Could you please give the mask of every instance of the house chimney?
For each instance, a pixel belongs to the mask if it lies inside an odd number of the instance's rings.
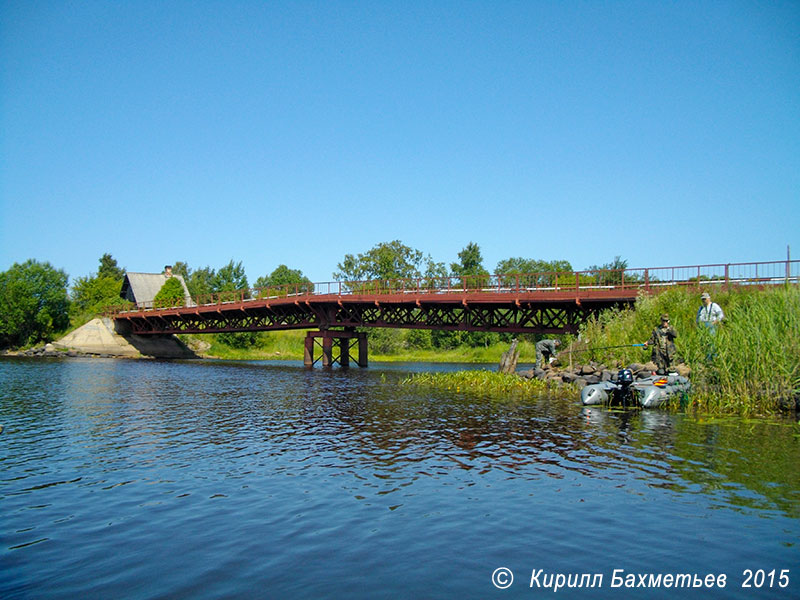
[[[172,265],[166,265],[164,268],[164,273],[167,278],[173,277],[172,276]]]

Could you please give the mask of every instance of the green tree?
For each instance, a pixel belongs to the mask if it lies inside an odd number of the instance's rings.
[[[434,348],[445,350],[454,349],[462,345],[463,341],[464,332],[460,331],[440,330],[431,330],[431,342]]]
[[[226,266],[217,271],[208,266],[195,270],[191,268],[187,262],[177,260],[173,265],[173,273],[183,277],[192,298],[200,303],[208,300],[208,296],[214,293],[221,293],[224,299],[226,293],[230,293],[231,297],[236,296],[235,292],[240,292],[248,289],[248,284],[244,269],[241,262],[236,263],[232,259]],[[264,332],[245,331],[247,332],[227,332],[215,334],[216,340],[232,348],[241,349],[261,346],[268,335]]]
[[[338,271],[333,273],[334,279],[338,281],[389,280],[418,278],[430,272],[435,272],[438,265],[420,251],[405,245],[398,239],[391,242],[379,243],[366,253],[357,255],[347,254],[342,262],[337,265]]]
[[[185,294],[183,286],[176,277],[168,278],[154,298],[154,307],[176,307],[185,305]]]
[[[185,280],[191,296],[196,299],[212,294],[216,273],[214,269],[207,266],[192,272],[190,278]]]
[[[617,255],[612,262],[603,264],[602,266],[592,265],[587,270],[594,272],[594,276],[597,284],[602,285],[617,285],[621,283],[623,278],[622,271],[628,268],[628,262]],[[639,280],[632,274],[626,274],[625,279],[631,281]]]
[[[459,262],[450,265],[453,275],[463,278],[465,286],[470,289],[480,289],[486,287],[489,282],[489,273],[483,265],[483,259],[479,245],[470,241],[458,254]],[[498,335],[484,332],[444,331],[439,331],[432,335],[432,342],[435,347],[443,349],[450,349],[460,346],[477,347],[491,344],[494,340],[499,339]]]
[[[516,257],[499,261],[495,271],[496,274],[531,274],[547,272],[572,272],[573,268],[569,261],[565,260],[559,260],[547,261],[535,259],[527,259],[520,257]]]
[[[232,348],[240,349],[244,349],[256,347],[261,347],[266,339],[267,332],[246,331],[241,332],[225,332],[216,334],[217,340]]]
[[[117,262],[109,253],[105,253],[99,260],[100,265],[97,274],[77,278],[73,284],[71,292],[72,303],[71,312],[74,321],[85,321],[104,311],[109,307],[124,305],[125,301],[120,296],[125,270],[118,267]]]
[[[403,333],[400,329],[386,328],[369,328],[369,346],[371,351],[377,354],[386,355],[394,355],[401,351],[403,344]]]
[[[431,330],[412,329],[407,332],[406,339],[406,343],[409,348],[420,349],[430,349],[432,346]]]
[[[173,265],[173,274],[182,276],[187,285],[191,274],[191,270],[187,262],[181,261],[176,261]]]
[[[126,303],[120,296],[122,281],[116,278],[110,277],[88,276],[77,278],[72,287],[72,298],[71,313],[76,320],[87,320],[113,306],[120,306]]]
[[[211,291],[215,293],[233,291],[240,291],[249,289],[247,278],[243,267],[241,261],[235,264],[232,259],[228,264],[221,268],[216,273],[211,280]]]
[[[483,258],[479,246],[471,241],[458,255],[459,259],[459,263],[451,263],[451,270],[454,275],[462,277],[489,275],[488,271],[483,267]]]
[[[276,295],[280,293],[295,293],[295,287],[299,293],[308,293],[313,292],[314,287],[311,281],[303,275],[302,271],[294,269],[289,269],[286,265],[280,264],[270,275],[259,277],[254,284],[254,288],[262,290],[262,295]]]
[[[47,262],[41,263],[32,259],[21,264],[16,263],[7,271],[0,274],[0,347],[15,347],[47,341],[57,332],[64,330],[69,324],[69,301],[67,293],[68,277],[64,271],[56,269]]]
[[[520,257],[516,257],[499,261],[495,270],[496,274],[501,276],[502,285],[511,286],[516,285],[517,279],[521,287],[554,286],[556,274],[573,272],[573,268],[568,260],[558,260],[548,261],[536,259],[527,259]],[[525,277],[517,277],[521,275]]]
[[[125,268],[119,268],[116,260],[108,253],[106,253],[99,259],[100,263],[100,267],[97,273],[97,277],[105,277],[113,279],[122,280],[125,274]]]
[[[444,262],[434,262],[429,255],[426,259],[426,268],[423,276],[432,280],[442,279],[448,277],[449,274],[446,266]]]
[[[216,276],[215,270],[207,266],[196,270],[192,270],[187,262],[181,261],[176,261],[173,265],[173,274],[182,276],[185,282],[191,297],[196,301],[200,303],[204,302],[204,297],[208,297],[212,292],[213,283]]]

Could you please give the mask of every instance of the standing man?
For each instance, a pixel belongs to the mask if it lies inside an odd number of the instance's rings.
[[[536,358],[535,368],[542,368],[543,361],[546,359],[548,364],[553,361],[557,352],[557,348],[560,344],[560,340],[548,339],[539,341],[535,344]]]
[[[703,292],[701,296],[702,304],[697,313],[696,320],[698,326],[701,326],[701,338],[706,346],[706,359],[710,364],[717,355],[715,340],[717,325],[721,323],[724,318],[724,314],[720,306],[712,301],[708,292]]]
[[[716,303],[712,302],[711,298],[708,292],[703,292],[701,296],[702,304],[697,313],[696,319],[697,325],[701,324],[708,328],[711,333],[716,332],[716,327],[724,318],[724,314],[720,306]]]
[[[657,374],[666,376],[675,358],[676,351],[674,341],[677,337],[677,333],[670,325],[669,317],[666,313],[661,316],[661,324],[653,330],[652,334],[650,339],[644,343],[645,347],[652,346],[652,361],[657,365]]]

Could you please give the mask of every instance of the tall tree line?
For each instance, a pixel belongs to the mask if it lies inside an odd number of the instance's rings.
[[[16,264],[0,275],[0,348],[18,347],[47,341],[70,326],[80,325],[110,306],[124,304],[119,294],[126,271],[108,252],[100,256],[98,270],[90,275],[77,277],[70,288],[67,274],[49,263],[32,260]],[[435,261],[430,255],[404,244],[399,240],[379,243],[365,252],[345,255],[332,276],[339,281],[387,280],[417,278],[435,279],[450,276],[477,278],[489,276],[478,244],[470,242],[457,254],[458,260],[448,264]],[[186,261],[175,261],[172,272],[183,277],[193,298],[227,292],[246,292],[250,286],[242,262],[231,261],[217,269],[207,266],[193,269]],[[252,286],[263,291],[264,295],[313,291],[313,284],[301,271],[281,264],[270,273],[257,277]],[[570,261],[512,257],[498,262],[492,273],[503,276],[516,276],[535,273],[539,279],[549,277],[541,274],[573,271]],[[473,345],[491,342],[493,334],[453,332],[407,332],[406,339],[421,346],[429,345],[444,347],[466,343]],[[589,267],[599,271],[628,266],[618,255],[613,261],[600,267]],[[545,284],[544,280],[529,282],[533,284]]]

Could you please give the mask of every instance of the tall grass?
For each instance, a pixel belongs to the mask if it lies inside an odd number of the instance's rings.
[[[259,360],[278,359],[299,360],[303,359],[305,331],[290,330],[292,331],[262,332],[258,333],[255,343],[245,348],[230,346],[224,342],[224,336],[219,334],[210,334],[196,335],[186,334],[178,336],[190,347],[197,347],[197,343],[204,343],[204,349],[200,352],[201,356],[231,360]]]
[[[259,333],[256,343],[249,347],[233,347],[224,343],[224,337],[217,334],[204,334],[200,335],[186,334],[180,335],[181,339],[191,346],[203,342],[210,344],[209,348],[203,351],[202,355],[210,357],[234,360],[250,360],[279,359],[302,360],[304,355],[304,347],[305,329],[291,331],[272,331]],[[375,330],[367,330],[370,361],[385,362],[453,362],[497,364],[503,352],[507,351],[509,343],[501,342],[487,346],[474,347],[462,346],[446,350],[435,348],[410,348],[402,347],[403,337],[394,352],[381,352],[380,344],[376,343]],[[519,364],[532,363],[535,359],[535,344],[520,339],[518,347],[520,351]],[[407,330],[400,330],[401,334],[406,334]]]
[[[463,345],[450,349],[429,348],[425,349],[415,348],[404,348],[395,353],[389,354],[382,354],[374,350],[371,344],[369,352],[370,360],[390,362],[452,362],[498,364],[502,355],[509,347],[509,342],[499,342],[488,346],[471,347]],[[517,348],[520,353],[518,364],[535,362],[535,348],[534,344],[525,340],[519,340]],[[370,334],[368,330],[368,341]]]
[[[732,299],[731,316],[714,340],[706,340],[706,345],[713,344],[716,350],[709,376],[723,397],[730,399],[755,399],[766,408],[777,408],[776,404],[796,397],[800,392],[800,289],[793,287],[767,293],[740,294]]]
[[[573,386],[555,386],[545,381],[533,379],[529,380],[517,376],[485,370],[473,370],[443,373],[417,373],[401,381],[403,385],[426,389],[445,390],[458,393],[465,392],[491,399],[531,399],[547,394],[575,395],[577,391]]]
[[[640,343],[647,339],[662,313],[668,313],[678,334],[676,345],[680,358],[693,369],[694,397],[700,408],[708,411],[747,414],[772,413],[793,404],[800,391],[800,289],[796,285],[772,289],[740,288],[728,290],[709,288],[713,300],[722,307],[726,317],[714,336],[704,327],[696,325],[695,319],[700,303],[699,293],[677,289],[656,296],[639,298],[633,309],[606,312],[585,324],[581,334],[582,343],[595,347]],[[623,348],[599,352],[603,361],[621,365],[649,360],[649,350]]]

